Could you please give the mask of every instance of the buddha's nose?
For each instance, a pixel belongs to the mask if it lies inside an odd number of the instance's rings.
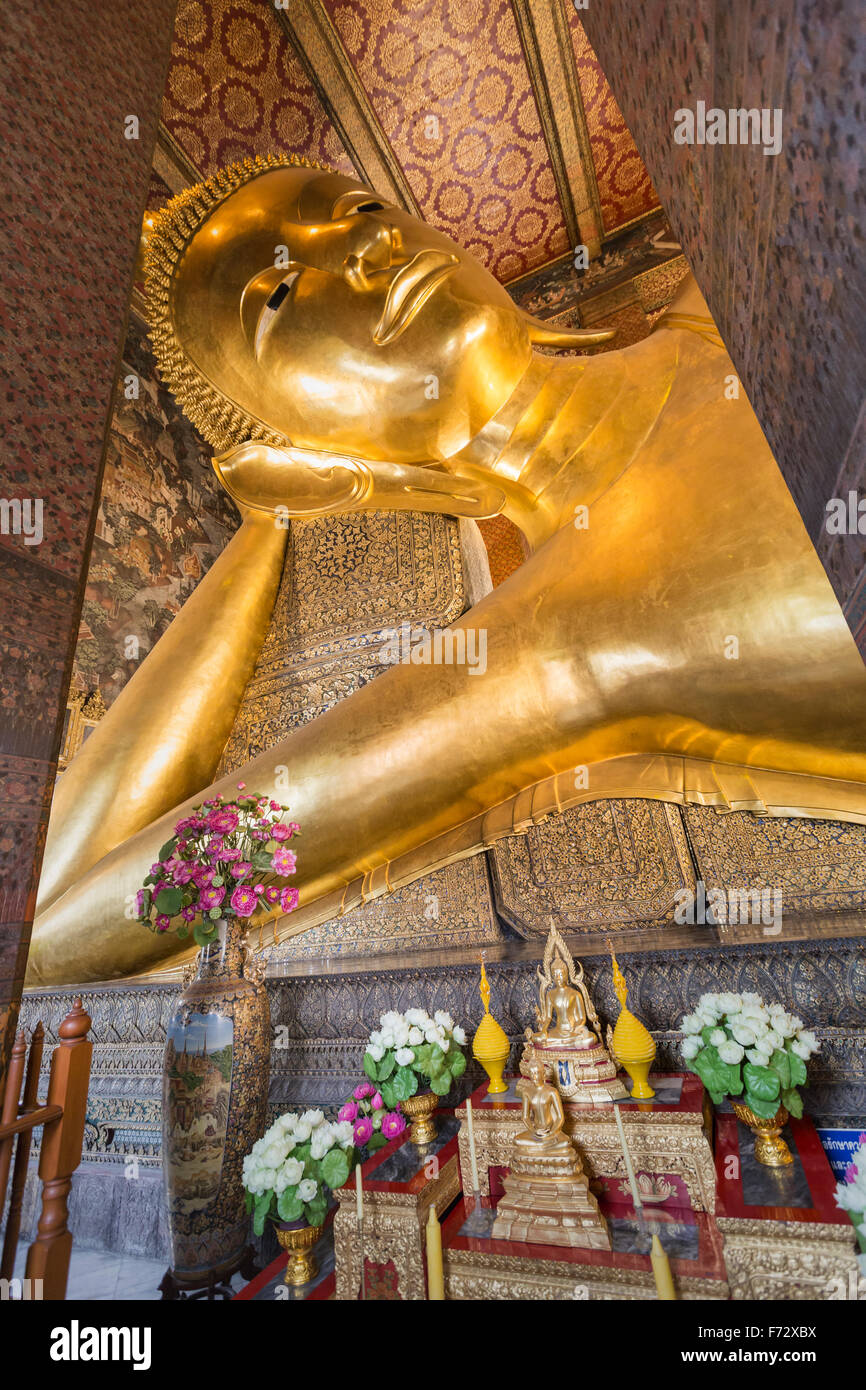
[[[398,229],[372,216],[364,217],[363,233],[356,242],[353,251],[346,256],[343,265],[344,277],[355,291],[367,291],[375,287],[377,276],[391,267],[395,260],[401,259],[402,239]]]

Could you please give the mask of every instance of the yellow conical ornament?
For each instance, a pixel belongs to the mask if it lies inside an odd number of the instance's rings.
[[[611,942],[607,941],[611,952],[614,986],[621,1008],[613,1033],[608,1030],[608,1046],[616,1062],[624,1068],[632,1081],[632,1098],[640,1100],[653,1098],[655,1093],[648,1083],[649,1071],[656,1054],[656,1045],[649,1031],[641,1021],[626,1008],[627,994],[627,984],[616,959]]]
[[[490,988],[486,975],[483,954],[481,960],[481,978],[479,988],[485,1012],[473,1038],[472,1049],[473,1055],[481,1064],[489,1078],[488,1095],[505,1093],[509,1088],[502,1078],[502,1073],[510,1051],[510,1044],[507,1034],[489,1012]]]

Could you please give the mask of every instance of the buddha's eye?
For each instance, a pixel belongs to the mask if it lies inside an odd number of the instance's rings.
[[[255,351],[258,355],[260,346],[278,311],[290,294],[301,273],[298,268],[291,269],[275,288],[262,308],[256,328],[255,341]]]
[[[351,210],[353,213],[362,212],[367,212],[384,211],[384,205],[380,202],[371,200],[359,204]]]

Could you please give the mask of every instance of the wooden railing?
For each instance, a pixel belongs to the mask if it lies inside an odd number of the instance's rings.
[[[38,1172],[42,1183],[42,1201],[36,1236],[28,1252],[24,1279],[47,1300],[65,1299],[72,1243],[67,1202],[72,1177],[81,1159],[92,1051],[87,1035],[92,1023],[79,998],[59,1028],[59,1042],[52,1054],[48,1094],[44,1105],[38,1103],[37,1093],[45,1034],[41,1022],[33,1030],[28,1057],[24,1035],[19,1033],[13,1047],[0,1114],[0,1213],[4,1205],[11,1166],[12,1180],[0,1269],[0,1279],[12,1281],[17,1248],[33,1128],[44,1126]]]

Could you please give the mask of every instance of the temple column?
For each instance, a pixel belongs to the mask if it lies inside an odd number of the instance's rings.
[[[821,535],[828,500],[846,495],[863,480],[863,432],[856,433],[862,405],[862,274],[857,226],[861,220],[859,162],[863,136],[858,94],[862,81],[863,7],[851,0],[648,0],[640,5],[588,5],[579,15],[724,339],[743,384],[859,643],[866,652],[866,556],[863,536],[848,534],[841,543]],[[781,123],[779,152],[765,154],[763,144],[674,143],[675,112],[688,108],[696,114],[699,101],[722,110],[758,108]]]
[[[176,0],[69,0],[59,12],[34,4],[12,7],[4,20],[7,53],[0,104],[2,126],[0,240],[5,273],[4,464],[0,503],[0,591],[3,719],[0,728],[0,793],[3,813],[0,864],[0,1089],[17,1016],[102,472],[104,439],[110,413],[172,34]]]

